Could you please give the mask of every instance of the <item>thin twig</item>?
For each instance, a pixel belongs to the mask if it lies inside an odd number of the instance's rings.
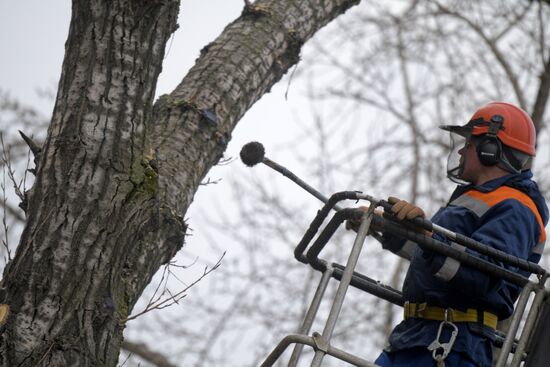
[[[124,366],[128,360],[129,360],[132,355],[132,351],[131,353],[130,351],[128,355],[123,362],[119,367],[124,367]]]
[[[8,176],[12,182],[16,194],[24,203],[25,197],[22,191],[21,192],[21,188],[23,181],[18,184],[15,178],[15,171],[12,169],[10,155],[8,146],[7,149],[4,143],[3,134],[0,133],[0,143],[2,151],[2,161],[7,168]]]
[[[164,295],[166,290],[166,286],[165,279],[168,268],[170,264],[168,264],[164,267],[161,279],[159,282],[147,304],[146,309],[151,305],[160,300],[163,295]],[[159,296],[155,299],[156,295],[164,282],[165,286],[163,290]]]
[[[11,259],[11,252],[9,246],[9,241],[7,219],[7,206],[6,183],[6,176],[5,167],[2,167],[3,175],[3,180],[1,186],[2,193],[3,195],[2,199],[3,205],[3,217],[2,221],[4,230],[5,237],[2,241],[2,245],[6,250],[7,256],[7,260],[5,259],[6,265]]]
[[[496,40],[497,39],[489,37],[482,27],[475,23],[469,18],[442,5],[437,0],[433,0],[433,2],[438,8],[442,14],[446,14],[462,21],[468,25],[485,43],[503,69],[514,91],[520,105],[523,109],[527,109],[525,96],[519,84],[519,81],[508,60],[498,47]]]
[[[206,186],[212,184],[218,184],[222,180],[221,178],[212,180],[211,178],[207,178],[207,180],[200,183],[199,185],[202,186]]]
[[[134,354],[147,361],[159,367],[175,367],[176,365],[172,364],[165,356],[156,351],[152,350],[146,345],[142,343],[138,343],[124,340],[121,347],[130,353],[128,357]]]
[[[186,292],[195,285],[212,272],[216,270],[221,264],[222,259],[225,255],[225,251],[216,264],[211,268],[205,267],[203,274],[187,287],[175,294],[163,300],[159,299],[147,305],[145,309],[137,314],[127,318],[122,322],[127,322],[131,320],[135,319],[153,310],[158,310],[166,308],[178,303],[178,301],[186,297]]]

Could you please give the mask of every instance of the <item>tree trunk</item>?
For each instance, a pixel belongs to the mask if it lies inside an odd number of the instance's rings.
[[[3,302],[10,305],[11,315],[2,333],[0,354],[2,366],[116,366],[126,318],[143,290],[159,267],[171,259],[183,244],[186,226],[183,218],[201,180],[222,155],[233,129],[246,110],[276,83],[289,68],[298,61],[301,45],[319,29],[360,0],[265,0],[246,6],[241,17],[227,27],[217,40],[204,48],[196,64],[172,94],[160,98],[153,109],[152,101],[167,41],[176,26],[179,0],[74,0],[72,17],[58,93],[48,135],[40,154],[35,184],[27,194],[27,222],[15,257],[6,268],[2,282],[5,292]]]

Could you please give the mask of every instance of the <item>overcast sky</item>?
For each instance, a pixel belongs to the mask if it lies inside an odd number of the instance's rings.
[[[59,79],[71,14],[71,2],[67,0],[0,0],[0,88],[24,104],[33,106],[49,119],[53,110],[53,100],[39,97],[37,89],[48,89],[55,92]],[[244,0],[183,0],[179,20],[180,27],[168,43],[167,52],[158,84],[156,96],[171,92],[182,79],[197,57],[201,48],[217,37],[228,23],[240,15],[244,4]],[[269,151],[270,147],[287,139],[293,123],[292,112],[292,98],[286,101],[287,82],[283,81],[276,86],[249,110],[236,129],[226,152],[226,157],[236,157],[242,145],[251,140],[263,141]],[[235,161],[229,165],[215,168],[207,176],[223,180],[217,185],[201,186],[187,215],[192,231],[192,236],[187,237],[185,249],[177,256],[187,263],[199,255],[198,264],[211,264],[219,259],[221,253],[214,253],[205,244],[207,240],[204,235],[209,229],[199,218],[209,217],[208,210],[215,211],[221,207],[226,211],[231,204],[230,200],[229,175],[244,171],[241,161]],[[265,168],[258,168],[259,172],[281,182],[289,188],[286,194],[298,188]],[[187,277],[192,280],[203,270],[202,265],[189,268]],[[221,250],[228,250],[226,261],[236,255],[227,242],[222,240]],[[275,159],[284,152],[271,150],[270,156]],[[292,89],[290,95],[298,96]]]
[[[9,92],[11,96],[26,104],[36,107],[40,112],[49,117],[53,109],[53,101],[38,96],[37,89],[55,90],[59,79],[71,13],[71,3],[67,0],[53,0],[49,1],[37,0],[1,0],[0,8],[0,88]],[[216,37],[230,21],[239,16],[244,4],[243,0],[183,0],[179,20],[180,27],[168,43],[167,53],[157,88],[157,96],[172,91],[193,64],[201,48]],[[250,140],[260,140],[267,145],[280,139],[284,139],[285,134],[279,134],[280,131],[289,132],[283,127],[292,123],[290,102],[286,101],[284,95],[286,88],[286,83],[281,83],[265,96],[244,116],[235,132],[227,151],[227,156],[237,156],[241,145]]]
[[[53,109],[53,102],[39,97],[35,90],[47,88],[55,89],[58,83],[71,14],[71,3],[67,0],[53,0],[49,1],[37,0],[1,0],[0,8],[0,87],[24,103],[34,106],[48,117]],[[173,90],[193,64],[203,46],[214,39],[230,21],[238,17],[244,4],[243,0],[182,0],[179,22],[180,27],[168,44],[163,70],[158,82],[157,95],[168,93]],[[237,130],[253,129],[259,125],[264,125],[251,135],[264,133],[266,137],[272,136],[273,131],[269,131],[269,122],[263,122],[265,116],[276,110],[280,121],[285,117],[284,89],[280,88],[267,95],[267,101],[263,101],[251,111],[254,115],[243,120],[243,126]]]
[[[53,109],[53,100],[38,96],[37,89],[56,90],[59,79],[71,14],[71,2],[67,0],[1,0],[0,8],[0,88],[27,105],[34,106],[45,116],[49,117]],[[183,0],[179,20],[179,28],[168,43],[163,69],[158,82],[157,95],[171,92],[181,80],[198,56],[201,48],[220,34],[226,25],[240,14],[244,5],[244,0]],[[288,84],[283,80],[249,110],[236,129],[226,152],[226,157],[237,157],[241,146],[248,141],[255,140],[263,142],[271,158],[276,158],[285,151],[270,150],[271,147],[287,139],[293,123],[292,110],[293,97],[286,100],[284,95]],[[202,209],[222,205],[227,206],[227,200],[220,204],[220,198],[229,197],[229,176],[243,167],[239,160],[227,166],[214,168],[208,176],[215,180],[222,178],[221,183],[200,188],[187,215],[194,230],[192,237],[188,238],[186,248],[190,255],[199,254],[202,247],[201,224],[197,219]],[[208,262],[215,261],[220,255],[202,252],[201,256],[210,257]],[[275,177],[291,190],[296,188],[283,178]],[[290,91],[290,95],[296,96],[299,92]],[[265,168],[259,172],[265,173]]]
[[[10,90],[12,95],[38,107],[44,112],[49,114],[53,105],[48,102],[38,103],[35,92],[36,88],[54,87],[58,83],[64,51],[64,45],[68,32],[71,13],[71,2],[67,0],[24,0],[20,1],[4,0],[0,2],[0,44],[2,52],[0,75],[0,84],[2,88]],[[202,46],[216,37],[228,22],[238,16],[243,4],[242,0],[184,0],[179,20],[180,28],[170,41],[162,75],[159,80],[158,89],[160,93],[167,93],[175,87],[185,73],[193,64]]]

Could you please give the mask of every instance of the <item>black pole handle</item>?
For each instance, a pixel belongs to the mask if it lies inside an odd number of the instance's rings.
[[[343,200],[350,199],[357,200],[358,198],[359,192],[353,191],[344,191],[333,194],[329,199],[325,199],[325,205],[318,212],[315,218],[314,218],[306,232],[294,250],[294,255],[297,260],[303,263],[307,264],[308,262],[304,252],[309,244],[332,209],[336,207],[336,203]],[[338,211],[343,210],[338,207]]]
[[[417,217],[411,220],[397,221],[394,214],[391,210],[393,205],[386,201],[379,201],[380,205],[385,209],[385,218],[393,221],[397,223],[403,224],[407,227],[415,227],[424,229],[431,232],[437,232],[457,243],[499,261],[537,275],[544,275],[547,273],[545,269],[539,265],[484,244],[462,234],[446,230],[449,233],[441,233],[437,230],[443,230],[443,228],[435,226],[431,221],[422,217]]]
[[[461,251],[431,237],[428,237],[415,231],[407,229],[398,223],[376,216],[373,219],[373,224],[375,229],[382,229],[398,236],[416,242],[423,250],[432,251],[450,257],[485,273],[504,279],[520,286],[525,286],[529,281],[529,279],[519,274],[499,266],[481,258],[472,255],[464,251]]]
[[[320,253],[324,248],[330,239],[341,224],[348,219],[360,220],[364,214],[363,210],[355,208],[346,208],[339,211],[335,214],[309,249],[305,257],[307,262],[314,269],[321,272],[326,271],[328,262],[318,257]],[[401,292],[387,285],[385,285],[361,273],[354,271],[351,280],[350,285],[356,288],[367,292],[397,305],[403,306],[403,297]],[[338,280],[341,280],[345,267],[337,263],[332,263],[334,270],[332,277]]]

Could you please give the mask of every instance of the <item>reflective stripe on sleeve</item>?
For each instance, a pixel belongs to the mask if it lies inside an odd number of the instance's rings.
[[[465,194],[452,201],[450,204],[451,205],[464,207],[470,210],[474,213],[479,217],[486,213],[490,208],[484,201],[477,199]]]
[[[490,208],[505,200],[512,199],[516,200],[527,207],[534,215],[540,227],[540,237],[537,242],[543,243],[546,239],[546,234],[543,221],[533,200],[526,194],[517,189],[506,186],[502,186],[491,192],[482,192],[475,190],[468,191],[451,202],[450,205],[465,207],[471,211],[479,217],[483,216]]]
[[[450,281],[456,275],[459,270],[460,266],[460,262],[453,258],[447,257],[441,267],[435,275],[438,278],[444,281]],[[466,247],[458,244],[452,241],[450,246],[461,251],[465,251]]]
[[[532,253],[539,255],[542,255],[544,251],[545,246],[545,242],[542,242],[538,244],[532,249]]]
[[[528,195],[515,188],[504,186],[502,186],[497,189],[488,193],[484,193],[473,190],[466,193],[466,195],[479,200],[482,200],[491,207],[499,203],[504,200],[513,199],[518,201],[530,209],[535,216],[541,230],[539,242],[544,242],[546,239],[546,235],[542,219],[534,202]]]
[[[415,250],[418,245],[414,242],[410,240],[407,240],[404,244],[399,251],[396,252],[397,255],[409,260],[412,259]]]

